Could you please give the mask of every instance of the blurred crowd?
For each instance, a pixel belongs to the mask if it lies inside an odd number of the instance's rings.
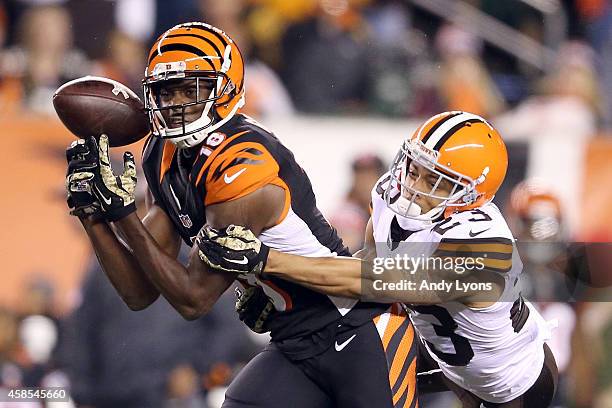
[[[612,5],[606,0],[560,0],[567,23],[566,37],[553,46],[553,62],[543,68],[533,67],[492,46],[468,26],[450,23],[406,0],[0,0],[0,117],[19,111],[39,115],[53,114],[51,95],[61,83],[87,74],[116,78],[139,93],[148,47],[157,36],[176,23],[201,19],[225,30],[239,45],[246,59],[246,113],[262,118],[298,113],[324,115],[373,115],[396,118],[424,117],[440,111],[455,109],[495,118],[502,134],[512,137],[556,135],[559,129],[575,137],[590,137],[612,125]],[[233,315],[232,295],[225,296],[210,315],[188,324],[161,299],[144,312],[131,312],[124,306],[92,256],[74,309],[66,316],[54,310],[54,284],[35,275],[24,289],[20,310],[0,310],[0,387],[29,386],[69,386],[77,407],[214,407],[223,394],[219,392],[261,345],[261,339],[251,337]],[[553,347],[563,377],[557,407],[612,407],[612,349],[612,308],[605,302],[560,301],[564,297],[538,291],[541,287],[556,291],[549,258],[527,248],[524,255],[528,277],[526,290],[547,316],[562,316]],[[574,238],[565,232],[566,219],[557,196],[532,179],[516,185],[525,175],[524,168],[497,201],[509,218],[515,235],[530,242],[568,243]],[[391,160],[367,153],[357,156],[351,164],[353,180],[344,200],[328,216],[352,251],[360,248],[369,213],[370,189]],[[532,39],[543,42],[546,35],[541,16],[522,1],[471,0],[466,2]]]
[[[236,40],[247,60],[247,112],[258,116],[290,114],[295,111],[316,114],[369,114],[399,117],[424,117],[436,112],[453,109],[466,110],[489,117],[506,112],[520,114],[534,106],[550,115],[570,106],[583,126],[598,128],[609,125],[612,63],[612,8],[606,0],[563,0],[560,13],[567,29],[549,45],[549,32],[557,28],[543,25],[544,15],[522,1],[471,0],[463,2],[478,9],[522,35],[543,45],[556,56],[538,68],[498,49],[468,24],[450,23],[409,1],[399,0],[179,0],[170,2],[159,0],[1,0],[0,5],[0,107],[4,110],[20,105],[32,111],[50,112],[49,97],[57,86],[67,80],[87,74],[96,74],[117,79],[138,91],[148,47],[157,36],[172,25],[185,21],[202,20],[221,27]]]

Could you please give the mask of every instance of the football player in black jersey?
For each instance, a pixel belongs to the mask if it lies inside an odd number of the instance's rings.
[[[151,48],[143,85],[152,131],[143,151],[143,166],[148,185],[148,212],[141,222],[135,212],[134,195],[136,176],[134,157],[127,152],[123,174],[115,176],[109,162],[107,136],[74,142],[67,151],[68,165],[67,185],[71,213],[80,219],[107,275],[127,305],[134,310],[145,308],[162,294],[181,315],[190,320],[205,314],[239,276],[210,270],[198,256],[197,245],[186,267],[175,260],[182,240],[190,246],[204,225],[221,228],[233,223],[248,226],[266,245],[281,251],[307,256],[350,256],[345,246],[317,209],[310,181],[290,152],[277,138],[252,119],[238,112],[244,103],[244,66],[239,49],[223,31],[203,23],[186,23],[166,31]],[[399,305],[387,305],[326,296],[286,281],[254,278],[240,280],[243,294],[238,308],[243,320],[256,332],[271,331],[272,343],[249,363],[228,389],[223,407],[368,407],[409,407],[416,406],[414,329]]]

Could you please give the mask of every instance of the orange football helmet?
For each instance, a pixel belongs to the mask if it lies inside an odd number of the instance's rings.
[[[149,56],[143,84],[145,99],[145,107],[149,115],[152,131],[157,136],[171,140],[180,148],[195,146],[204,140],[207,135],[231,119],[244,104],[244,63],[240,50],[230,37],[220,29],[201,22],[192,22],[177,25],[167,31],[159,37],[152,47]],[[193,80],[197,91],[195,101],[178,105],[161,107],[157,91],[164,82],[173,80]],[[182,113],[182,126],[170,127],[163,118],[162,111],[179,109]],[[190,123],[185,123],[185,108],[199,104],[205,104],[201,117]],[[200,81],[208,81],[207,89],[212,89],[210,94],[200,95]]]
[[[506,147],[500,135],[484,118],[467,112],[451,111],[436,115],[429,119],[417,129],[411,137],[404,142],[391,167],[391,185],[396,185],[397,189],[387,188],[385,195],[385,199],[390,209],[403,216],[424,221],[431,221],[443,215],[448,216],[453,212],[471,209],[481,206],[491,201],[505,178],[508,161]],[[408,166],[413,162],[438,176],[437,181],[429,192],[419,191],[413,188],[407,177]],[[415,202],[417,195],[431,197],[442,202],[426,213],[421,215],[421,208]],[[453,187],[449,195],[435,194],[442,180],[448,180]]]

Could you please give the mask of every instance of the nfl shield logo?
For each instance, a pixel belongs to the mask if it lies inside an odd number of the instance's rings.
[[[189,216],[187,215],[179,214],[179,218],[182,224],[185,228],[190,228],[194,225],[193,224]]]

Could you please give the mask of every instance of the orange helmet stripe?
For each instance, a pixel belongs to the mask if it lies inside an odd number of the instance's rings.
[[[211,29],[199,26],[191,26],[173,30],[161,36],[152,48],[149,57],[148,64],[150,68],[156,57],[168,57],[165,53],[172,51],[183,51],[189,53],[190,55],[172,59],[174,61],[187,58],[210,56],[217,57],[220,59],[205,59],[214,71],[220,69],[220,61],[223,57],[225,52],[225,47],[232,41]],[[193,30],[199,30],[197,34]],[[166,62],[164,58],[160,62]]]
[[[156,54],[151,57],[149,63],[150,63],[156,58],[154,57],[160,56],[166,52],[181,51],[192,54],[196,56],[202,57],[207,56],[206,52],[190,44],[175,43],[173,44],[165,44],[160,47],[160,52]]]
[[[201,37],[201,40],[193,41],[185,41],[186,34],[178,34],[176,35],[169,36],[162,46],[154,49],[154,51],[149,58],[149,65],[157,56],[161,56],[165,52],[177,50],[188,52],[196,56],[201,57],[209,55],[217,55],[221,56],[222,54],[216,44],[206,38]]]
[[[156,63],[171,62],[185,60],[196,57],[205,57],[212,54],[201,48],[188,44],[178,43],[164,44],[160,49],[161,53],[157,53],[151,56],[149,62],[149,67],[151,71]],[[212,70],[217,70],[220,68],[215,66],[215,60],[211,60],[210,58],[202,58],[202,61],[204,61],[210,66]],[[220,66],[220,63],[216,64]]]
[[[216,54],[220,56],[224,54],[221,47],[209,38],[201,35],[190,33],[179,33],[177,34],[173,34],[166,36],[166,39],[175,39],[175,41],[179,41],[183,43],[191,41],[199,41],[199,40],[203,41],[215,50]],[[181,41],[182,38],[185,41]]]

